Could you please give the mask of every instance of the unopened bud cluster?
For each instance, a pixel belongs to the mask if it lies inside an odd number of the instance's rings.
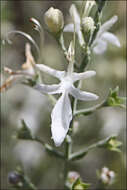
[[[10,184],[22,186],[22,178],[21,174],[20,174],[16,172],[10,172],[8,175],[8,179]]]
[[[56,33],[60,32],[60,29],[61,31],[64,25],[64,21],[63,14],[59,9],[55,9],[52,7],[50,8],[49,8],[47,12],[45,14],[45,22],[48,27],[48,28],[50,31],[51,32]]]
[[[106,167],[102,168],[102,171],[100,177],[102,182],[105,184],[111,185],[114,181],[115,177],[115,172],[111,171]]]
[[[84,32],[93,32],[95,28],[94,21],[92,17],[84,17],[82,20],[82,24]]]

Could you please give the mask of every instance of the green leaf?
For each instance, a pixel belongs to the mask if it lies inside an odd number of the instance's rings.
[[[109,143],[108,149],[112,151],[114,151],[121,152],[120,147],[122,146],[122,142],[119,141],[115,139],[111,139],[108,143]]]
[[[101,145],[100,143],[99,147],[106,148],[109,150],[119,152],[121,152],[120,147],[122,146],[122,142],[119,141],[115,138],[117,137],[113,137],[111,138],[106,142],[104,142],[106,143]]]
[[[18,139],[31,140],[33,139],[30,129],[29,129],[24,120],[21,120],[21,124],[22,124],[21,128],[17,131],[17,137]]]
[[[86,151],[81,151],[74,153],[70,155],[69,159],[73,161],[78,160],[79,160],[85,156],[87,155],[88,151],[88,149],[84,150]]]
[[[32,79],[28,79],[24,82],[22,83],[24,84],[32,87],[35,86],[39,81],[40,83],[40,78],[38,74],[33,78]]]
[[[92,114],[92,111],[88,111],[88,112],[81,113],[86,116]]]
[[[89,188],[90,186],[90,184],[82,182],[80,178],[78,178],[74,183],[72,187],[72,190],[85,190]]]
[[[44,145],[46,151],[48,152],[50,156],[55,156],[62,159],[65,159],[64,154],[61,152],[59,152],[49,145],[47,144]]]
[[[125,103],[126,105],[126,99],[127,98],[118,96],[119,91],[119,87],[118,86],[114,89],[110,89],[109,92],[109,94],[106,102],[107,104],[107,106],[118,106],[124,108],[126,107]]]

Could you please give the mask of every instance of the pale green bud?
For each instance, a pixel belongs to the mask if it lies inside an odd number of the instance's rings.
[[[85,190],[83,186],[81,185],[83,184],[77,184],[74,188],[74,190]]]
[[[94,21],[92,17],[86,17],[82,19],[82,24],[84,32],[93,32],[95,28]]]
[[[58,33],[61,29],[62,31],[62,29],[64,25],[64,21],[63,14],[59,9],[55,9],[52,7],[50,8],[49,8],[47,12],[45,14],[45,22],[51,32],[56,33]]]

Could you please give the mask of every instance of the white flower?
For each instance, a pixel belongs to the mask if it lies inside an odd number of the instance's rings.
[[[108,42],[118,47],[120,47],[120,43],[119,40],[116,35],[112,34],[111,32],[107,32],[113,25],[118,19],[118,17],[117,16],[113,16],[113,17],[103,24],[100,28],[94,41],[92,45],[93,51],[96,54],[101,54],[105,52],[107,48],[107,42]]]
[[[74,25],[75,23],[75,31],[78,37],[79,42],[82,48],[85,44],[83,34],[81,28],[82,23],[81,20],[80,15],[75,5],[73,3],[70,8],[70,14],[72,18],[74,23],[72,23],[69,24],[64,27],[64,32],[74,32]],[[85,7],[84,7],[83,18],[88,17],[90,12],[92,8],[95,4],[95,1],[94,0],[92,1],[86,1]]]
[[[75,24],[75,31],[78,37],[80,45],[83,46],[85,44],[83,36],[81,29],[81,23],[80,16],[75,5],[73,3],[70,8],[70,15],[71,15],[73,20]],[[69,24],[64,27],[64,32],[74,32],[74,24],[72,23]]]
[[[60,80],[60,84],[48,85],[40,84],[35,86],[35,89],[39,90],[41,93],[54,94],[62,94],[60,98],[58,100],[51,114],[51,121],[52,119],[51,127],[52,137],[54,141],[56,146],[60,146],[61,144],[64,140],[68,131],[70,123],[72,119],[72,112],[71,105],[69,97],[69,94],[73,96],[74,98],[85,101],[95,100],[99,97],[98,96],[92,93],[81,91],[72,84],[79,80],[88,78],[95,75],[97,73],[94,71],[88,71],[81,73],[77,73],[73,72],[73,63],[69,63],[67,71],[59,71],[42,64],[38,64],[36,65],[38,69],[51,75],[59,79]]]
[[[96,54],[101,54],[105,52],[107,48],[107,42],[108,42],[118,47],[120,47],[120,43],[119,40],[116,35],[115,35],[108,31],[118,19],[118,17],[117,16],[113,16],[113,17],[104,23],[100,28],[94,41],[92,45],[93,52]],[[73,3],[70,8],[70,13],[73,19],[74,19],[75,27],[75,31],[78,37],[79,42],[82,48],[85,44],[83,34],[81,30],[81,19],[76,7]],[[72,23],[67,25],[64,28],[64,32],[74,32],[74,24]],[[89,15],[87,14],[85,14],[85,10],[84,13],[83,18],[84,18]],[[88,3],[87,2],[86,6],[86,8],[88,4],[89,6],[89,0]],[[94,4],[94,3],[90,5],[91,8]]]

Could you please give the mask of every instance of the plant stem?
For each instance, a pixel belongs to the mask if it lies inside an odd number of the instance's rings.
[[[103,108],[101,107],[106,106],[106,100],[102,101],[101,103],[89,108],[85,109],[78,110],[74,111],[73,115],[74,113],[74,116],[82,114],[84,115],[88,115],[92,113],[98,109]]]
[[[83,72],[85,68],[90,62],[91,59],[89,50],[89,46],[88,45],[85,49],[85,55],[82,61],[80,68],[79,67],[79,72]],[[77,99],[74,100],[73,109],[73,114],[74,116],[76,111],[77,105]],[[81,80],[77,82],[77,88],[81,88],[82,82]]]
[[[71,153],[72,144],[70,139],[71,139],[72,134],[73,130],[73,119],[71,123],[72,124],[70,124],[68,136],[66,139],[65,150],[65,154],[66,160],[65,158],[64,173],[64,179],[66,183],[67,174],[68,172],[68,163]],[[79,72],[83,72],[86,67],[90,61],[91,60],[90,53],[91,55],[90,48],[90,47],[87,43],[85,49],[83,49],[85,55],[80,66],[78,70]],[[59,39],[59,41],[57,40],[58,42],[61,46],[65,56],[66,58],[66,54],[67,52],[65,47],[64,44],[63,34],[62,34]],[[73,99],[72,104],[72,110],[73,116],[75,115],[76,111],[77,103],[77,99]],[[81,86],[81,82],[80,80],[77,84],[78,88]],[[75,42],[75,32],[74,34],[74,44]],[[75,45],[74,46],[75,48]],[[66,184],[65,185],[66,187]]]
[[[95,22],[96,29],[95,29],[92,37],[90,42],[90,46],[91,46],[94,40],[95,39],[98,32],[100,28],[101,22],[100,21],[102,14],[102,10],[100,11],[97,10],[95,16],[94,20]]]
[[[84,157],[88,152],[89,151],[93,149],[98,147],[102,148],[106,143],[110,141],[110,139],[117,137],[114,135],[111,136],[105,139],[93,144],[86,148],[82,150],[71,154],[69,158],[70,161],[72,161],[80,159]]]
[[[68,171],[68,164],[69,158],[71,154],[72,148],[72,142],[71,138],[72,132],[73,122],[72,120],[70,127],[71,131],[69,131],[69,133],[66,138],[65,147],[65,155],[64,170],[64,185],[66,188],[66,182]]]
[[[77,109],[77,101],[79,100],[75,99],[74,101],[73,110],[73,116],[74,116]],[[81,79],[77,84],[77,88],[81,88],[82,84],[82,83]]]
[[[48,95],[48,96],[53,106],[55,105],[57,101],[55,97],[53,95],[49,94]]]
[[[23,180],[24,184],[23,183],[24,187],[24,188],[28,189],[27,188],[30,190],[37,190],[37,189],[33,183],[31,183],[31,181],[26,177],[28,176],[23,176]]]
[[[63,32],[62,32],[57,36],[55,36],[56,41],[58,44],[58,46],[59,44],[64,54],[64,55],[66,59],[67,54],[67,50],[65,46],[64,41]]]
[[[35,137],[31,140],[33,140],[40,143],[41,144],[42,144],[46,151],[48,153],[53,156],[57,157],[61,159],[65,159],[65,157],[63,153],[56,150],[51,146],[49,144],[45,143],[37,137]]]

